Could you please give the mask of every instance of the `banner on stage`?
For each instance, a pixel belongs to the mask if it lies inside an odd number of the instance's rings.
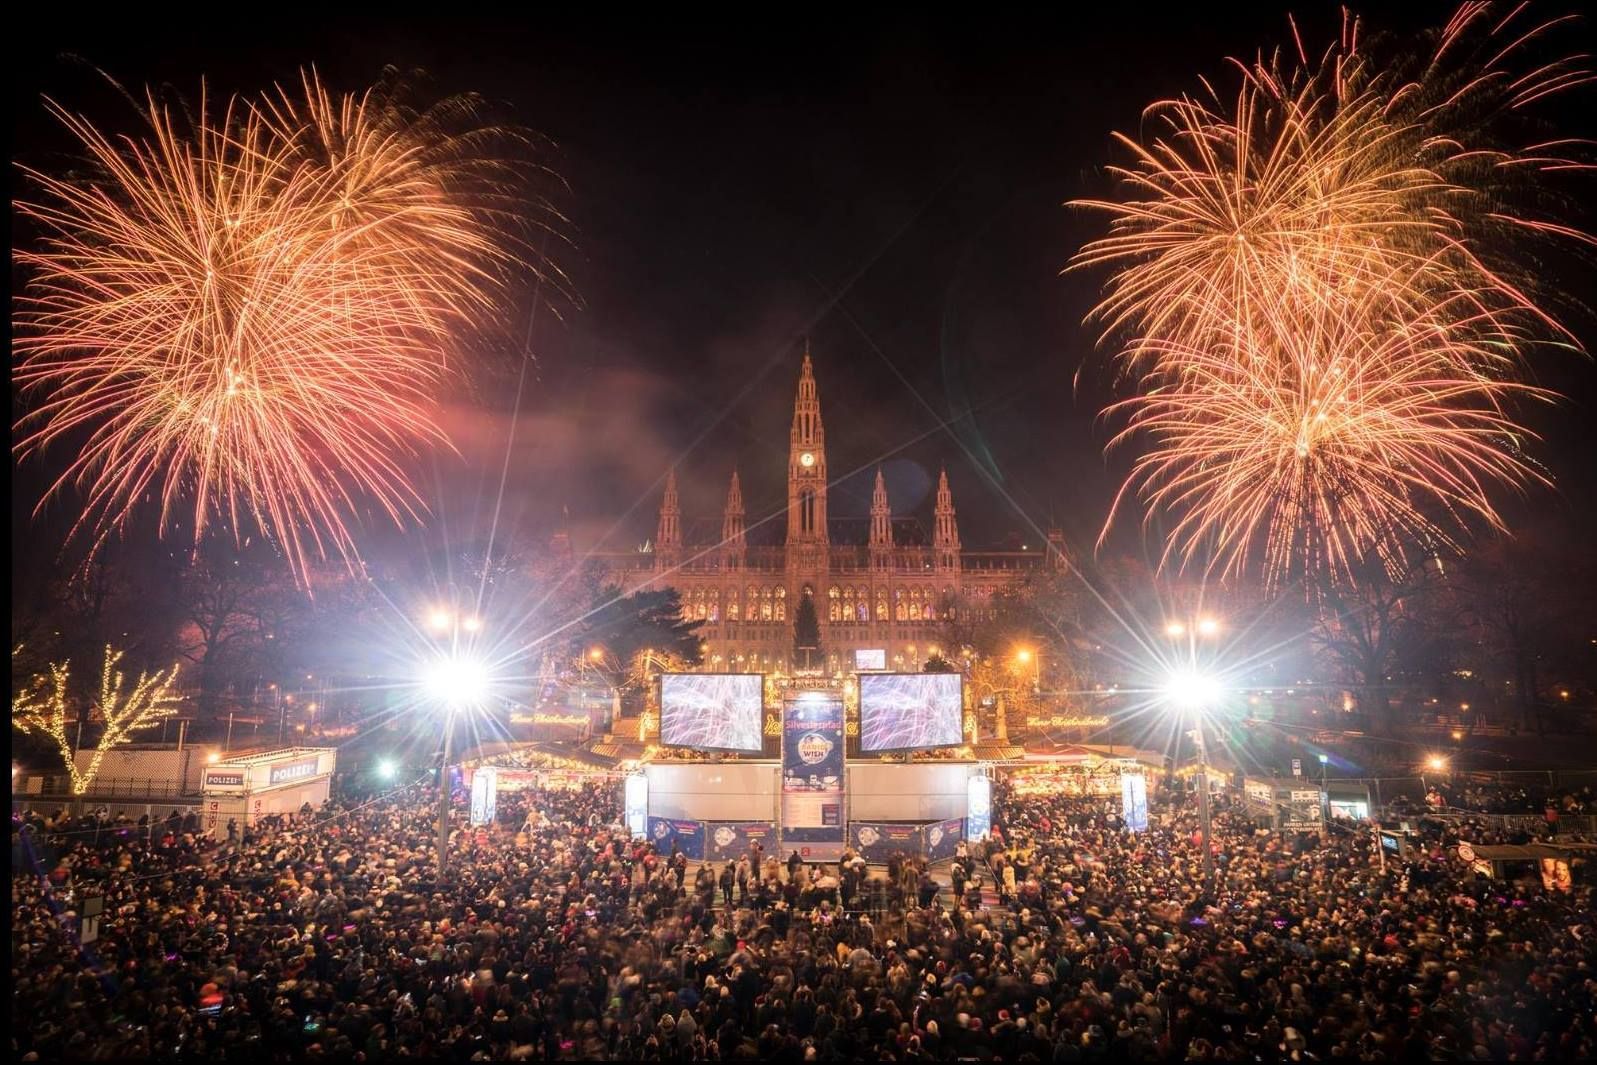
[[[928,825],[922,829],[923,839],[922,853],[928,861],[934,862],[949,858],[955,854],[959,841],[963,838],[964,818],[955,818]]]
[[[648,835],[654,844],[656,851],[662,855],[669,855],[673,842],[679,850],[690,859],[703,860],[705,856],[704,823],[696,820],[685,820],[650,816],[648,820]]]
[[[497,773],[493,767],[484,767],[477,770],[472,776],[470,814],[470,824],[474,827],[493,823],[496,815]]]
[[[967,815],[965,821],[965,834],[967,839],[973,841],[980,840],[991,831],[991,780],[984,776],[971,776],[967,783]]]
[[[849,839],[855,850],[869,862],[884,862],[895,853],[916,857],[921,851],[921,826],[917,824],[870,822],[852,822],[849,827]]]
[[[823,691],[805,691],[788,700],[784,708],[783,725],[781,819],[782,851],[797,850],[804,859],[840,856],[844,838],[844,705],[840,697]]]
[[[1146,831],[1148,824],[1148,809],[1145,777],[1140,774],[1128,774],[1121,774],[1122,806],[1122,816],[1125,826],[1132,831],[1137,832]]]
[[[775,853],[775,826],[770,822],[739,823],[719,822],[706,824],[705,857],[718,861],[739,858],[748,852],[752,844],[758,842],[767,857]]]

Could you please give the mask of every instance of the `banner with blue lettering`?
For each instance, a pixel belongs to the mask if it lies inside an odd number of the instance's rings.
[[[885,862],[894,852],[916,857],[922,852],[921,826],[917,824],[871,822],[852,822],[849,827],[849,840],[855,850],[869,862]]]
[[[789,699],[784,706],[783,729],[781,819],[782,852],[797,850],[804,859],[839,858],[844,841],[844,706],[841,698],[827,692],[807,691]]]
[[[964,818],[956,818],[928,825],[922,829],[923,841],[922,853],[929,862],[936,862],[953,856],[963,833]]]
[[[673,841],[679,850],[691,860],[704,860],[704,838],[703,823],[696,820],[685,820],[657,817],[649,817],[648,822],[648,834],[657,852],[663,855],[670,854]]]
[[[1144,776],[1140,774],[1121,774],[1122,794],[1122,816],[1125,826],[1132,831],[1139,832],[1147,830],[1148,810]]]
[[[707,858],[718,861],[740,858],[748,852],[751,844],[758,841],[765,856],[772,856],[776,850],[775,826],[770,822],[743,823],[723,822],[705,822],[706,837],[705,850]]]
[[[966,839],[973,841],[980,840],[991,831],[991,781],[985,776],[971,776],[967,783],[967,814],[965,826]]]

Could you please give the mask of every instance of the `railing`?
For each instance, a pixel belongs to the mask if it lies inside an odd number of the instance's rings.
[[[73,791],[71,778],[65,774],[28,777],[22,781],[22,787],[13,789],[13,799],[52,798],[81,799],[85,801],[103,801],[129,799],[178,798],[198,794],[198,788],[190,788],[166,778],[98,778],[92,782],[88,791],[80,796]]]

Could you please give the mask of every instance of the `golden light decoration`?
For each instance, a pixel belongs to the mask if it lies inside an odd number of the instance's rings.
[[[12,724],[24,733],[45,736],[54,741],[69,775],[74,795],[86,794],[99,773],[105,754],[129,741],[132,734],[175,714],[183,698],[172,690],[180,668],[175,662],[169,670],[149,674],[142,671],[131,690],[124,692],[125,676],[117,667],[125,653],[106,646],[98,699],[92,705],[104,724],[88,766],[79,770],[72,745],[67,738],[68,711],[70,701],[70,662],[51,663],[48,674],[36,677],[12,700]],[[87,706],[80,706],[76,713],[88,713]]]
[[[1094,317],[1109,335],[1126,337],[1114,364],[1134,395],[1105,411],[1121,427],[1111,444],[1145,443],[1114,504],[1104,534],[1132,498],[1146,504],[1146,521],[1171,516],[1162,563],[1199,559],[1220,576],[1236,576],[1260,561],[1269,583],[1291,576],[1345,580],[1367,559],[1397,571],[1407,544],[1454,549],[1473,521],[1500,527],[1492,491],[1546,479],[1524,449],[1533,436],[1512,414],[1515,401],[1553,398],[1523,381],[1523,355],[1540,338],[1574,346],[1573,339],[1509,265],[1493,265],[1535,233],[1592,239],[1525,209],[1501,210],[1503,197],[1534,173],[1581,168],[1576,142],[1540,139],[1509,150],[1481,132],[1514,123],[1528,104],[1591,79],[1578,56],[1528,59],[1557,23],[1525,23],[1522,5],[1503,15],[1487,3],[1463,5],[1415,69],[1359,50],[1359,22],[1348,18],[1340,41],[1314,64],[1298,41],[1297,58],[1234,62],[1242,81],[1232,100],[1216,92],[1157,103],[1145,113],[1154,134],[1141,141],[1119,135],[1135,162],[1116,169],[1123,198],[1074,203],[1110,215],[1110,233],[1080,249],[1069,269],[1107,265],[1113,272]]]
[[[36,249],[16,252],[29,284],[15,306],[14,379],[36,402],[16,426],[15,451],[24,458],[54,445],[76,452],[44,502],[71,483],[83,497],[74,531],[98,545],[147,501],[157,500],[163,534],[187,516],[197,540],[217,520],[237,530],[244,515],[281,546],[297,574],[305,574],[309,553],[358,558],[347,522],[364,498],[397,523],[425,509],[404,465],[420,450],[448,445],[438,421],[440,392],[467,363],[458,352],[467,337],[494,318],[505,281],[523,268],[559,284],[561,274],[522,237],[522,222],[549,228],[559,219],[545,202],[521,194],[516,161],[497,153],[518,134],[483,125],[474,99],[458,96],[426,110],[411,106],[405,83],[392,74],[364,94],[334,95],[309,73],[296,91],[228,100],[219,110],[202,97],[190,127],[149,94],[142,134],[116,138],[53,102],[48,107],[86,154],[85,167],[60,178],[23,167],[34,191],[16,204],[20,217],[43,232]]]

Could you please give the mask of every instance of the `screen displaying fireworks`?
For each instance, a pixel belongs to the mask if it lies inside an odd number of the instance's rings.
[[[1315,62],[1301,42],[1264,60],[1237,63],[1238,89],[1164,101],[1149,108],[1146,137],[1118,137],[1135,159],[1119,169],[1123,198],[1077,202],[1110,217],[1110,234],[1080,250],[1071,267],[1110,266],[1114,272],[1094,317],[1124,342],[1114,364],[1132,397],[1105,412],[1121,426],[1113,442],[1142,448],[1108,518],[1140,501],[1147,521],[1168,515],[1163,559],[1203,563],[1227,578],[1259,565],[1266,579],[1346,580],[1361,563],[1378,560],[1397,572],[1406,548],[1456,549],[1471,525],[1501,526],[1493,493],[1546,479],[1526,448],[1535,440],[1514,414],[1516,406],[1554,397],[1526,383],[1526,355],[1537,342],[1573,346],[1531,279],[1526,244],[1535,237],[1590,239],[1538,213],[1530,191],[1549,171],[1582,169],[1582,143],[1519,127],[1535,102],[1591,80],[1580,55],[1546,54],[1560,21],[1540,25],[1519,6],[1507,15],[1470,3],[1414,57],[1365,53],[1358,21],[1349,17],[1340,40]]]
[[[297,91],[200,104],[186,121],[150,94],[139,135],[113,136],[59,105],[49,107],[83,151],[85,165],[60,177],[24,169],[33,190],[16,203],[19,214],[43,233],[37,249],[16,254],[29,282],[15,310],[14,380],[33,402],[16,427],[16,451],[23,457],[56,445],[74,454],[55,486],[76,485],[83,509],[74,531],[98,545],[148,500],[159,507],[162,533],[186,518],[197,540],[216,521],[238,530],[243,516],[281,546],[297,573],[305,573],[308,553],[357,557],[347,522],[364,498],[395,522],[419,515],[424,506],[404,466],[412,455],[447,443],[438,421],[440,391],[464,366],[456,351],[465,333],[492,319],[504,280],[521,268],[558,277],[518,234],[526,221],[549,220],[548,210],[515,192],[515,163],[495,153],[505,139],[479,121],[469,97],[426,108],[411,107],[402,82],[388,80],[366,94],[334,95],[308,74]]]
[[[757,752],[763,749],[763,677],[758,674],[663,674],[661,680],[660,700],[661,710],[660,741],[662,745],[745,752]]]
[[[954,673],[928,673],[924,674],[863,674],[859,676],[861,751],[878,752],[957,746],[963,742],[963,723],[962,676]]]

